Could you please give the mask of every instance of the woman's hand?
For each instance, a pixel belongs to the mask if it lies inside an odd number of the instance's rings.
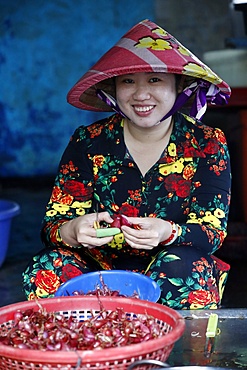
[[[67,244],[78,247],[80,245],[87,248],[92,248],[106,244],[110,242],[113,238],[113,236],[104,237],[98,238],[96,235],[96,231],[94,228],[94,223],[96,220],[96,213],[92,213],[86,215],[80,216],[65,223],[61,226],[60,230],[60,234],[63,241]],[[100,212],[98,215],[98,221],[100,222],[104,221],[108,224],[112,223],[113,221],[108,212]]]
[[[122,226],[121,229],[124,235],[126,241],[132,248],[141,249],[146,249],[150,250],[159,245],[163,241],[167,239],[171,235],[172,227],[170,222],[158,218],[144,217],[146,218],[132,217],[126,217],[127,220],[134,225],[138,225],[138,228],[125,226]]]

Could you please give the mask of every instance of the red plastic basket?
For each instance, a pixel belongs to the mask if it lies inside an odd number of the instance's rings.
[[[161,329],[164,335],[158,339],[154,339],[144,342],[116,348],[81,351],[45,351],[21,349],[17,349],[11,346],[0,345],[0,369],[4,370],[13,369],[23,370],[32,369],[59,369],[63,370],[72,369],[93,369],[97,370],[102,369],[108,370],[113,369],[127,369],[129,365],[138,360],[147,359],[154,359],[162,361],[166,361],[175,343],[182,335],[185,328],[185,322],[182,316],[176,311],[160,304],[137,299],[121,298],[101,297],[100,300],[103,306],[107,311],[111,311],[121,307],[130,317],[140,314],[146,314],[151,315],[155,318]],[[65,297],[45,299],[38,301],[47,312],[56,312],[61,313],[67,317],[72,316],[79,320],[85,320],[90,318],[92,313],[97,313],[100,309],[97,297],[89,296],[80,296],[76,297]],[[35,301],[27,301],[14,304],[0,308],[0,332],[12,329],[14,313],[18,310],[24,311],[30,307],[38,311],[39,307]]]

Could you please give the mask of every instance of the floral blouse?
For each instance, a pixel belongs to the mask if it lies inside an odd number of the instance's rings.
[[[227,231],[227,222],[229,210],[231,179],[229,154],[226,139],[222,131],[205,125],[181,113],[177,113],[174,117],[174,125],[170,140],[159,160],[143,176],[126,148],[123,133],[123,119],[121,115],[115,114],[109,118],[105,118],[88,126],[81,126],[75,131],[62,157],[49,203],[48,203],[42,230],[42,239],[45,245],[52,248],[67,246],[61,239],[59,229],[64,222],[85,214],[95,212],[97,208],[102,211],[108,211],[111,215],[118,213],[136,217],[155,217],[172,220],[179,225],[179,233],[178,237],[173,245],[189,245],[200,249],[206,254],[212,254],[221,246]],[[111,243],[100,248],[87,250],[101,265],[103,269],[117,268],[123,256],[142,257],[148,261],[154,251],[133,250],[126,245],[122,233],[116,235]]]

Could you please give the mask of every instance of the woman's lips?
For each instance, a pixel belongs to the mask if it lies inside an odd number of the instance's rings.
[[[134,110],[136,114],[143,116],[147,115],[153,110],[155,106],[154,105],[142,106],[133,105]]]

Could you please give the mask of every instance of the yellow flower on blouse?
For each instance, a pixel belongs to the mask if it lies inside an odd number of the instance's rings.
[[[58,213],[63,214],[63,215],[67,213],[66,212],[71,208],[68,206],[63,204],[59,204],[55,203],[54,202],[53,207],[57,212],[58,210]]]
[[[57,211],[53,209],[52,211],[52,209],[46,212],[46,216],[51,217],[55,216],[57,213]]]
[[[173,162],[175,163],[165,164],[161,164],[159,167],[159,171],[161,174],[166,176],[172,173],[182,173],[184,168],[184,163],[183,165],[184,159],[182,158],[178,159],[180,160]]]
[[[213,213],[215,217],[220,218],[224,218],[226,216],[224,211],[218,208],[213,212]]]
[[[198,224],[202,224],[202,220],[201,218],[197,218],[196,213],[192,212],[189,215],[188,213],[189,220],[188,218],[187,223]]]
[[[88,201],[81,202],[77,201],[73,202],[71,206],[73,208],[90,208],[92,204],[92,201],[90,200]]]
[[[221,221],[216,217],[209,211],[206,211],[205,214],[204,218],[203,216],[203,221],[208,223],[212,225],[217,228],[219,228],[221,225]]]
[[[90,208],[92,204],[92,201],[90,200],[88,201],[82,202],[76,201],[72,203],[71,208],[76,208],[76,214],[79,216],[81,216],[85,214],[85,208]]]
[[[167,149],[168,150],[168,154],[173,157],[176,156],[176,147],[175,143],[170,143]]]

